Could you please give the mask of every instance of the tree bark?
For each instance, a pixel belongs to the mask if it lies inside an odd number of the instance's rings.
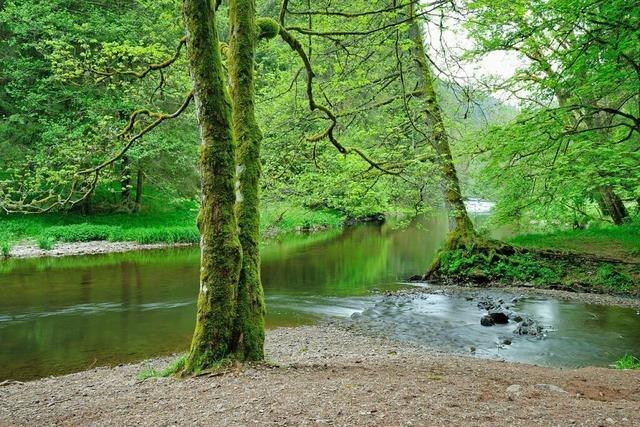
[[[143,192],[144,182],[145,174],[144,176],[144,171],[141,165],[138,166],[136,185],[135,208],[135,212],[139,212],[141,208]]]
[[[238,356],[244,356],[245,360],[264,360],[264,321],[265,307],[263,290],[260,274],[260,232],[259,183],[261,174],[260,149],[262,135],[255,116],[255,93],[254,70],[256,43],[258,36],[258,28],[256,24],[256,7],[255,0],[231,0],[229,4],[230,28],[230,38],[228,60],[230,90],[233,106],[233,128],[238,148],[236,157],[238,178],[236,198],[239,228],[239,236],[243,252],[242,266],[238,285],[237,308],[235,329]]]
[[[188,61],[194,91],[201,141],[199,165],[201,176],[202,204],[198,218],[198,224],[201,236],[201,259],[200,288],[197,305],[197,320],[189,355],[185,367],[185,372],[196,372],[214,367],[223,359],[234,356],[234,326],[236,311],[237,288],[242,260],[242,251],[238,236],[235,208],[235,146],[231,124],[231,105],[225,85],[215,18],[215,6],[211,0],[183,0],[183,13],[187,36]]]
[[[610,186],[601,186],[599,190],[602,200],[608,214],[616,225],[623,225],[628,215],[626,208],[624,204],[620,198]]]
[[[434,86],[434,77],[425,47],[422,30],[419,22],[415,17],[414,4],[410,4],[409,11],[412,20],[410,28],[410,36],[414,44],[414,54],[417,65],[418,78],[422,86],[423,96],[426,103],[425,114],[427,124],[431,130],[431,143],[437,154],[443,178],[443,190],[445,202],[449,212],[449,246],[454,246],[461,242],[474,239],[476,235],[473,225],[468,215],[461,192],[458,176],[452,156],[448,137],[441,109]]]

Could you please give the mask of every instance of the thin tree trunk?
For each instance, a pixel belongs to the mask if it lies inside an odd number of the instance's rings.
[[[444,182],[443,188],[445,203],[449,210],[449,227],[450,235],[449,246],[454,246],[461,242],[475,239],[475,233],[473,225],[468,215],[461,192],[457,172],[453,161],[448,138],[440,105],[438,101],[434,86],[434,78],[426,51],[420,22],[415,18],[414,7],[412,3],[409,7],[411,20],[410,35],[414,43],[414,53],[424,98],[426,102],[425,114],[427,123],[432,132],[431,143],[437,154]]]
[[[84,215],[91,215],[93,212],[93,198],[95,193],[93,189],[81,203],[80,206],[81,213]]]
[[[225,85],[215,18],[215,6],[211,0],[183,0],[183,13],[187,36],[188,60],[195,97],[201,140],[199,167],[201,175],[202,204],[198,218],[198,224],[201,236],[201,255],[200,288],[197,306],[197,322],[184,372],[195,372],[213,367],[222,360],[233,355],[236,346],[233,333],[236,310],[237,288],[242,260],[242,252],[238,236],[235,208],[235,143],[232,135],[230,102]]]
[[[123,156],[121,160],[121,165],[122,169],[121,176],[121,198],[122,202],[125,206],[129,205],[131,194],[131,179],[130,162],[128,156]]]
[[[233,129],[238,146],[237,161],[238,183],[236,197],[240,240],[243,252],[242,267],[238,287],[238,301],[235,331],[237,337],[238,355],[244,355],[245,360],[262,360],[264,356],[264,320],[265,308],[264,297],[260,274],[260,241],[259,181],[261,173],[260,146],[262,135],[255,117],[255,94],[254,71],[256,43],[258,36],[255,13],[255,0],[231,0],[229,4],[230,24],[230,37],[228,61],[231,93],[233,105]]]
[[[141,210],[143,191],[145,174],[144,176],[144,170],[140,164],[137,171],[136,187],[135,206],[135,211],[138,212]]]

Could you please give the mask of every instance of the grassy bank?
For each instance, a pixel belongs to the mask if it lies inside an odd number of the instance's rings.
[[[442,280],[462,284],[485,285],[528,286],[575,291],[635,295],[640,295],[640,226],[636,223],[618,227],[602,227],[583,230],[571,230],[545,234],[531,234],[515,237],[506,245],[491,243],[442,252],[438,270],[434,276]]]
[[[84,215],[75,213],[36,215],[6,216],[0,218],[0,256],[7,254],[13,245],[27,241],[36,242],[41,249],[50,249],[58,242],[82,242],[100,240],[119,242],[130,241],[143,244],[156,243],[199,243],[199,234],[196,226],[197,204],[191,201],[177,201],[165,206],[152,206],[139,213],[119,213]],[[301,207],[292,207],[281,204],[271,204],[262,210],[263,228],[263,236],[270,237],[305,230],[340,229],[345,218],[335,211],[314,211]]]
[[[601,256],[640,260],[640,222],[636,222],[622,226],[603,226],[580,230],[568,230],[542,234],[526,234],[515,237],[510,241],[515,245],[534,248],[559,249],[589,253]]]

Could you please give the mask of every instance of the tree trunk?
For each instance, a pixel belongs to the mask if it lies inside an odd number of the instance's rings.
[[[136,185],[135,207],[135,211],[138,212],[141,210],[141,206],[143,193],[144,181],[144,171],[141,165],[138,166]]]
[[[604,206],[606,206],[606,210],[616,225],[620,225],[624,224],[625,220],[628,216],[628,214],[623,202],[620,198],[610,186],[601,186],[599,190]]]
[[[80,206],[80,210],[83,215],[91,215],[93,212],[93,198],[95,193],[93,192],[96,190],[92,190],[81,203]]]
[[[238,287],[237,310],[235,330],[238,346],[237,351],[239,356],[243,355],[246,360],[264,360],[264,320],[265,308],[264,297],[260,274],[260,233],[259,184],[261,172],[260,154],[261,132],[255,117],[255,94],[254,71],[256,43],[258,36],[255,13],[255,0],[231,0],[229,4],[230,26],[230,38],[228,60],[231,94],[233,106],[233,130],[238,145],[237,162],[238,181],[236,198],[239,228],[239,235],[243,253],[242,266]]]
[[[236,346],[233,333],[236,310],[237,288],[242,260],[242,252],[238,236],[235,208],[235,143],[232,135],[230,102],[225,85],[215,18],[215,9],[212,0],[183,0],[183,14],[188,39],[187,46],[189,66],[194,91],[201,141],[199,164],[202,190],[202,204],[198,218],[198,224],[201,236],[201,255],[200,288],[197,306],[197,320],[189,355],[185,367],[185,372],[196,372],[216,366],[220,361],[233,355]]]
[[[472,240],[476,237],[475,230],[467,212],[461,192],[457,172],[453,160],[441,109],[437,97],[434,86],[434,78],[426,51],[420,22],[415,18],[414,7],[412,3],[409,7],[411,20],[410,35],[414,43],[414,53],[417,66],[419,80],[422,85],[423,97],[426,102],[425,114],[427,124],[431,130],[431,143],[437,154],[443,178],[443,188],[445,203],[449,211],[449,246],[455,246],[460,242]]]
[[[121,165],[122,169],[121,174],[121,198],[123,205],[128,207],[129,205],[131,194],[131,179],[130,162],[128,156],[123,156],[121,160]]]

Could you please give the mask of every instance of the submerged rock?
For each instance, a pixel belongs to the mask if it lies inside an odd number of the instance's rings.
[[[532,319],[528,318],[522,321],[522,322],[518,324],[517,328],[514,330],[514,334],[521,335],[538,336],[542,335],[543,329],[539,324]]]
[[[510,312],[509,315],[509,319],[517,323],[522,322],[524,319],[520,314],[512,312]]]
[[[490,315],[484,315],[480,320],[480,324],[483,326],[491,326],[495,325],[495,321],[493,319]]]
[[[487,310],[488,311],[497,308],[497,306],[495,302],[489,299],[485,298],[483,298],[477,303],[477,307],[483,310]]]

